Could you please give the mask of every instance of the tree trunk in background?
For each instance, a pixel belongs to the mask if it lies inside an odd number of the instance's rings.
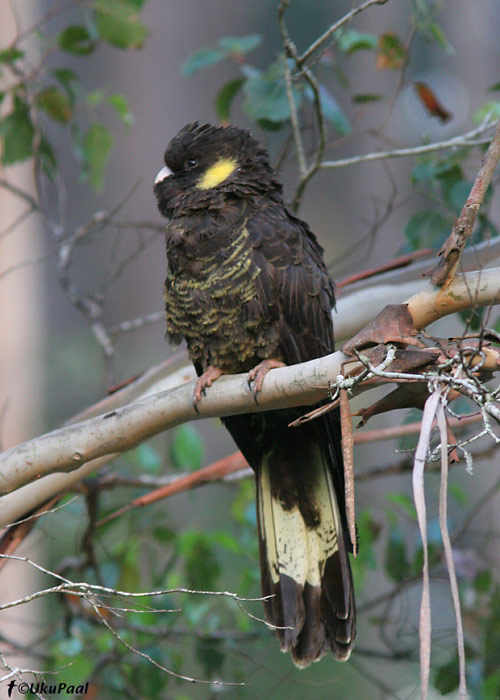
[[[33,214],[19,224],[9,228],[27,209],[28,205],[19,198],[0,187],[0,445],[3,450],[39,433],[43,427],[41,415],[43,383],[43,354],[45,330],[42,277],[42,266],[35,264],[22,265],[40,257],[42,253],[39,225]],[[31,606],[12,609],[2,613],[0,623],[2,637],[29,651],[40,630],[40,607]],[[13,562],[6,567],[0,576],[0,602],[13,600],[34,591],[39,579],[26,564]],[[33,193],[33,179],[32,164],[0,169],[0,176],[25,191]],[[0,0],[0,39],[4,47],[15,35],[16,27],[12,13],[12,4],[7,0]],[[37,662],[32,662],[29,653],[22,653],[4,641],[1,649],[9,666],[37,668]],[[35,542],[30,540],[15,554],[29,556],[34,554]],[[34,4],[14,5],[15,12],[33,12]],[[33,22],[34,17],[25,17],[25,26]]]

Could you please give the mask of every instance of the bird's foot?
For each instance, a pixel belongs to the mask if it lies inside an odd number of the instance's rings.
[[[196,411],[197,409],[197,405],[205,393],[205,389],[211,386],[213,382],[221,376],[223,372],[220,368],[210,365],[199,378],[195,386],[193,394],[193,404]]]
[[[270,358],[264,360],[254,367],[248,374],[248,381],[249,387],[253,381],[253,394],[256,401],[257,394],[261,391],[264,378],[269,371],[274,368],[278,368],[287,366],[284,362]]]

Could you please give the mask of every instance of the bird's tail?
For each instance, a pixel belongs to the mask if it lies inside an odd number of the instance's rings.
[[[267,620],[275,627],[282,651],[290,651],[295,665],[304,667],[321,658],[330,649],[338,660],[348,660],[355,638],[355,613],[352,577],[347,552],[350,542],[345,532],[345,519],[341,515],[336,493],[336,486],[331,462],[334,457],[319,440],[314,440],[296,449],[290,443],[263,456],[256,474],[259,541],[263,596],[270,596],[264,603]]]

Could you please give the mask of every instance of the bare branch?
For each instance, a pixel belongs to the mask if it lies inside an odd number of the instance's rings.
[[[339,168],[361,163],[383,160],[402,157],[421,155],[442,150],[479,145],[490,142],[491,138],[487,138],[476,140],[478,136],[492,129],[493,125],[489,122],[461,135],[449,139],[441,142],[436,142],[424,145],[371,153],[332,161],[323,161],[320,166],[321,169]]]
[[[472,233],[477,215],[500,158],[500,120],[499,120],[493,137],[465,204],[462,209],[458,219],[453,227],[452,231],[439,252],[441,259],[433,271],[431,279],[434,284],[440,286],[447,286],[451,281],[458,267],[465,246]]]
[[[384,5],[389,0],[366,0],[363,4],[352,10],[334,24],[330,26],[328,30],[322,35],[305,50],[303,54],[298,57],[299,64],[302,64],[306,61],[328,41],[334,34],[337,31],[354,17],[365,10],[369,7],[375,5]]]

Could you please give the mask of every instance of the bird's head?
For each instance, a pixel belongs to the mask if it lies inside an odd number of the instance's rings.
[[[160,212],[169,218],[176,209],[189,211],[222,204],[226,196],[244,197],[255,194],[261,195],[267,192],[281,192],[281,186],[276,180],[267,153],[247,131],[234,126],[217,127],[206,124],[200,127],[197,122],[186,126],[170,141],[164,156],[165,167],[161,169],[157,176],[154,189]]]

